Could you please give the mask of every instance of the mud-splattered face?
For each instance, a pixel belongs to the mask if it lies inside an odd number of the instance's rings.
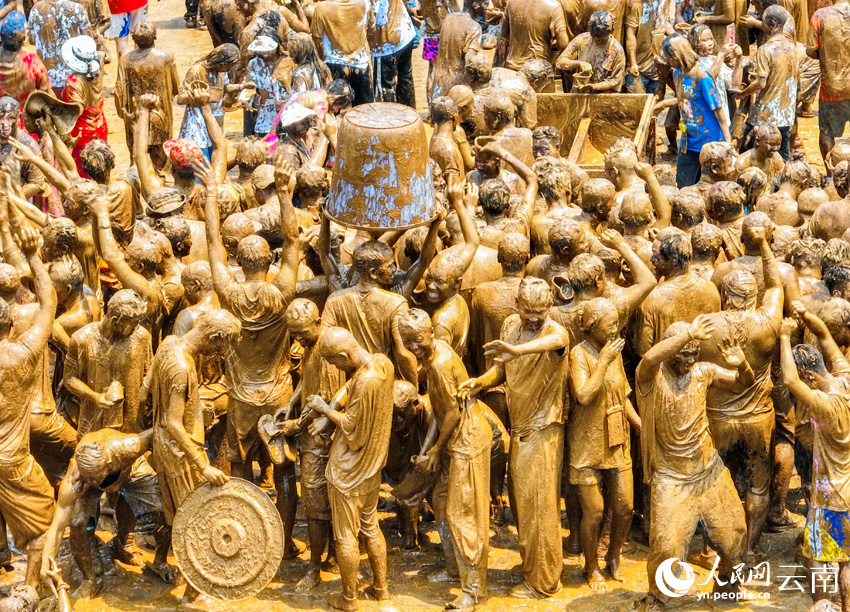
[[[19,111],[8,111],[6,112],[0,113],[0,141],[7,141],[10,137],[14,137],[17,131],[17,127],[19,120]]]

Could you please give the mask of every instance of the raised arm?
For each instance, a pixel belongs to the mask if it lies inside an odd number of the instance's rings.
[[[804,405],[811,406],[817,401],[811,388],[800,379],[792,352],[791,341],[791,335],[797,326],[796,321],[791,318],[785,318],[780,327],[780,359],[783,382],[790,392],[798,401]]]
[[[52,121],[48,121],[40,118],[37,123],[48,135],[50,139],[53,151],[54,158],[57,163],[62,174],[69,180],[76,180],[79,176],[76,166],[76,162],[73,158],[70,150],[63,139],[58,133]]]
[[[461,182],[457,182],[448,187],[448,198],[451,205],[457,214],[459,220],[464,241],[463,245],[458,245],[456,252],[463,263],[464,271],[469,268],[474,258],[477,249],[480,243],[480,237],[476,228],[474,220],[471,217],[464,203],[463,196],[463,186]]]
[[[16,139],[10,138],[8,142],[16,149],[15,157],[20,161],[30,163],[37,167],[44,175],[50,183],[54,185],[63,196],[70,186],[70,180],[63,173],[59,171],[51,164],[46,161],[43,157],[36,155],[34,151]]]
[[[327,277],[328,286],[331,287],[340,274],[338,263],[331,253],[331,239],[330,220],[320,208],[320,230],[317,245],[317,249],[324,275]]]
[[[404,278],[397,292],[409,300],[412,296],[413,292],[433,259],[436,252],[436,246],[441,225],[446,216],[446,210],[439,205],[437,214],[430,224],[429,229],[422,246],[419,257],[409,268],[404,275]]]
[[[191,93],[196,99],[207,129],[212,144],[211,165],[215,171],[217,184],[221,184],[225,181],[227,171],[228,145],[223,131],[216,120],[212,112],[209,102],[209,91],[198,88],[190,88]]]
[[[635,253],[617,231],[609,228],[603,231],[599,239],[607,247],[616,250],[628,265],[632,275],[634,283],[623,291],[626,313],[621,313],[620,322],[628,320],[633,312],[637,310],[643,301],[657,284],[657,279],[641,258]]]
[[[150,112],[158,105],[159,98],[153,94],[144,94],[138,100],[138,116],[134,129],[134,140],[133,145],[134,157],[139,177],[142,195],[147,200],[154,192],[163,187],[163,184],[156,172],[148,152],[150,137]]]
[[[586,366],[575,359],[570,359],[569,370],[571,387],[575,401],[580,405],[588,405],[595,399],[602,389],[606,372],[608,368],[620,354],[625,344],[625,340],[621,338],[609,341],[603,346],[599,354],[598,366],[591,371],[587,370]]]
[[[708,340],[713,333],[715,325],[708,315],[698,315],[687,329],[672,337],[657,344],[648,350],[638,365],[636,371],[636,380],[639,385],[647,385],[654,379],[662,363],[678,354],[691,340]]]
[[[123,288],[135,290],[144,300],[150,300],[155,298],[149,282],[145,277],[133,270],[126,260],[113,236],[107,198],[99,195],[91,200],[90,209],[96,229],[97,245],[101,256],[121,284]]]
[[[230,286],[235,282],[227,264],[227,254],[221,237],[215,173],[210,165],[204,158],[193,164],[196,175],[205,189],[206,194],[204,209],[204,219],[213,286],[220,300],[227,294]]]
[[[527,228],[531,227],[538,191],[538,183],[536,174],[523,162],[498,143],[494,142],[487,145],[483,148],[498,157],[510,166],[519,175],[526,185],[521,206],[522,214],[520,215]]]
[[[21,233],[21,241],[20,246],[29,263],[32,274],[35,293],[39,306],[30,326],[16,343],[25,346],[34,354],[40,353],[46,345],[51,335],[57,306],[57,297],[51,280],[39,254],[40,233],[32,228],[24,228]]]
[[[816,315],[808,311],[803,303],[799,300],[793,302],[792,307],[795,316],[801,319],[807,327],[818,340],[824,357],[829,364],[833,364],[838,360],[846,358],[837,344],[825,323]]]
[[[5,193],[0,193],[0,242],[2,242],[2,251],[5,262],[16,268],[21,276],[27,278],[31,276],[31,270],[22,256],[12,234],[9,216],[10,205],[9,198],[18,197],[13,194],[11,183],[11,179],[9,173],[4,170],[0,172],[0,177],[6,185]]]
[[[280,271],[274,278],[273,283],[287,298],[295,295],[300,258],[299,245],[299,225],[291,197],[290,184],[294,171],[292,167],[288,162],[280,160],[275,168],[274,176],[280,209],[282,231],[284,239],[281,251]]]
[[[783,303],[783,290],[780,269],[766,236],[765,228],[752,228],[753,237],[759,245],[762,261],[765,290],[762,302],[762,308],[766,309],[770,317],[778,322],[782,315]]]
[[[671,207],[662,187],[656,176],[653,168],[650,164],[643,162],[638,162],[635,168],[636,174],[646,182],[650,198],[656,214],[656,221],[653,227],[660,230],[669,226],[671,221],[672,211]]]

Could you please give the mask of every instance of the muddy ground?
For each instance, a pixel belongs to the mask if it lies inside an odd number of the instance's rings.
[[[625,579],[621,584],[609,581],[607,593],[593,593],[582,583],[581,557],[565,558],[562,579],[564,588],[556,598],[542,602],[527,602],[507,599],[508,590],[522,578],[514,524],[507,524],[493,526],[489,562],[489,598],[478,609],[489,611],[523,611],[568,610],[592,612],[629,611],[646,592],[647,580],[645,563],[647,548],[632,538],[624,555],[621,572]],[[399,551],[398,526],[393,512],[383,512],[381,523],[388,540],[389,581],[393,599],[385,603],[363,602],[361,609],[367,612],[428,612],[438,610],[459,592],[457,584],[433,583],[427,577],[442,567],[442,556],[433,522],[422,521],[421,527],[424,543],[420,552]],[[74,610],[78,612],[138,612],[178,610],[183,587],[172,587],[142,575],[139,568],[116,564],[107,577],[104,592],[95,599],[75,602]],[[201,599],[192,609],[223,611],[254,612],[330,609],[324,602],[325,595],[339,589],[339,578],[331,574],[323,574],[324,583],[312,594],[296,594],[293,587],[306,566],[307,554],[296,560],[284,562],[272,583],[256,597],[243,602],[229,604]],[[755,587],[770,596],[756,604],[731,606],[724,609],[794,612],[806,610],[810,603],[809,595],[779,588],[783,581],[780,576],[794,573],[794,561],[798,529],[789,533],[763,536],[760,553],[771,564],[771,587]],[[185,9],[178,0],[151,0],[149,19],[158,27],[157,45],[174,53],[181,78],[194,60],[212,46],[207,32],[184,29],[182,16]],[[106,67],[106,109],[110,132],[109,141],[117,155],[119,172],[129,165],[123,124],[116,116],[112,95],[117,65],[114,61]],[[809,159],[821,165],[817,145],[817,118],[801,120],[800,130]],[[425,111],[424,89],[427,67],[418,48],[414,53],[414,72],[419,110]],[[696,591],[708,587],[695,587],[691,595],[675,600],[668,609],[685,611],[709,609],[708,603],[697,601]],[[67,540],[60,555],[60,563],[73,589],[82,577],[68,554]],[[225,124],[228,139],[233,143],[241,138],[242,126],[240,113],[230,113]],[[19,583],[23,577],[23,558],[19,555],[14,570],[7,574],[5,584]],[[306,541],[306,524],[299,515],[295,536]],[[100,525],[102,537],[108,538],[110,519],[104,516]],[[368,584],[369,568],[364,555],[361,569],[364,579],[360,585]],[[663,154],[667,145],[659,135],[660,161],[673,161]],[[152,551],[144,547],[147,538],[139,539],[146,560],[152,559]],[[175,135],[182,118],[182,109],[175,108]],[[704,582],[709,572],[697,569],[697,583]],[[694,539],[691,552],[697,552],[699,541]],[[385,495],[384,506],[390,505]]]

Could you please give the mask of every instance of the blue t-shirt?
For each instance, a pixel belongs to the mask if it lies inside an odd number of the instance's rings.
[[[676,69],[674,73],[674,80],[681,78],[683,88],[684,98],[680,103],[681,120],[686,129],[680,140],[680,147],[683,152],[700,152],[703,145],[709,142],[718,142],[724,140],[722,129],[714,113],[715,109],[722,108],[722,103],[713,79],[707,74],[701,78],[688,77]]]

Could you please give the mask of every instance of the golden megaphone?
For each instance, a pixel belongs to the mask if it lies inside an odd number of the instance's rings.
[[[26,129],[30,132],[36,132],[38,118],[50,118],[53,122],[57,132],[61,135],[66,134],[72,130],[83,110],[82,105],[76,102],[72,103],[62,101],[43,91],[34,91],[28,97],[24,105],[23,114]]]

